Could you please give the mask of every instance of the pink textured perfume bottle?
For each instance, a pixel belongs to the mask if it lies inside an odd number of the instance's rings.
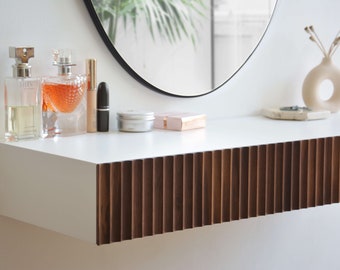
[[[71,67],[75,65],[71,61],[71,52],[68,50],[56,50],[54,53],[54,60],[53,65],[58,66],[58,75],[56,76],[43,78],[42,83],[42,94],[43,100],[42,104],[43,116],[43,137],[52,137],[57,135],[66,136],[80,134],[86,132],[86,74],[73,74],[71,71]]]

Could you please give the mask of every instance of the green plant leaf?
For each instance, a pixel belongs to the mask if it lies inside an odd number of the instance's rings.
[[[136,32],[138,21],[145,20],[147,26],[150,34],[154,41],[156,41],[156,32],[161,39],[165,39],[171,44],[181,40],[184,37],[188,38],[195,47],[198,34],[197,26],[198,22],[197,18],[204,16],[204,10],[206,10],[203,0],[93,0],[94,7],[112,42],[115,43],[116,34],[119,27],[119,18],[122,19],[124,30],[130,20]]]

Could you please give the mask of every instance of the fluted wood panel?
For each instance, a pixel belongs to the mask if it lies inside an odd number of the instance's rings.
[[[316,139],[212,151],[104,164],[97,165],[97,244],[103,244],[213,224],[263,215],[339,202],[339,163],[340,137]]]

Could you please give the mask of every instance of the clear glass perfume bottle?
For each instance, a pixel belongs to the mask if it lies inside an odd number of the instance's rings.
[[[80,134],[86,132],[86,74],[72,74],[71,68],[76,65],[71,63],[71,50],[55,50],[53,55],[54,59],[53,65],[58,67],[58,76],[47,77],[43,78],[41,83],[43,101],[42,102],[43,130],[43,137],[66,136]]]
[[[40,135],[41,119],[40,78],[31,78],[31,67],[27,61],[34,56],[34,47],[9,47],[9,58],[15,58],[16,62],[13,66],[13,78],[6,78],[5,81],[4,97],[5,105],[5,141],[14,141],[38,138]]]

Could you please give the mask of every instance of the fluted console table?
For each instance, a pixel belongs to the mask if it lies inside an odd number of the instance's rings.
[[[147,133],[121,133],[117,132],[88,134],[78,136],[13,143],[0,143],[0,214],[101,245],[125,240],[263,215],[340,202],[340,196],[340,117],[336,114],[329,119],[310,122],[276,121],[260,117],[251,117],[209,120],[207,128],[183,132],[157,130]]]

